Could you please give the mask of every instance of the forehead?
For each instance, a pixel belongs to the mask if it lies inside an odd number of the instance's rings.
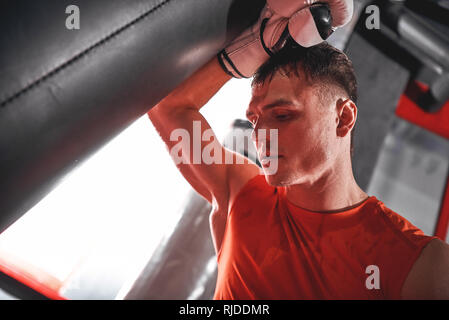
[[[261,104],[268,104],[274,101],[279,100],[291,101],[295,104],[303,104],[303,101],[308,94],[311,88],[305,81],[300,79],[293,75],[288,77],[277,72],[276,72],[271,80],[269,78],[262,84],[252,86],[252,95],[248,110],[255,108]]]

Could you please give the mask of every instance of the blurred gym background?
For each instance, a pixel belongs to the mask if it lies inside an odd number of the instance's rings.
[[[216,262],[209,227],[210,205],[194,192],[178,171],[145,113],[57,181],[48,193],[0,234],[0,299],[62,298],[73,299],[211,299],[215,288]],[[359,85],[359,113],[355,135],[354,174],[360,186],[369,194],[375,196],[428,234],[435,235],[448,242],[449,200],[448,182],[449,162],[449,1],[437,0],[377,1],[355,0],[355,12],[352,22],[332,35],[329,42],[347,53],[354,63]],[[247,134],[248,125],[244,113],[250,99],[250,80],[230,80],[208,103],[201,111],[221,141],[229,148],[234,148],[232,136]],[[247,150],[235,150],[257,160],[252,146]],[[379,12],[380,23],[376,28],[373,16]],[[7,38],[2,27],[2,42]]]

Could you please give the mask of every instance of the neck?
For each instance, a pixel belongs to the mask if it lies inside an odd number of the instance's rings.
[[[341,161],[336,161],[335,165],[321,173],[319,176],[297,184],[293,184],[285,187],[287,199],[295,205],[310,211],[321,212],[343,211],[355,207],[367,199],[368,195],[359,187],[355,180],[353,175],[351,163],[349,158],[349,162]]]

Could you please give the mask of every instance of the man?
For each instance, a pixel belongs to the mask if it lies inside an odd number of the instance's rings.
[[[213,242],[217,253],[218,277],[214,299],[409,299],[416,298],[449,299],[449,246],[437,238],[427,236],[377,199],[369,196],[358,186],[353,176],[351,162],[351,138],[357,117],[355,76],[350,61],[343,53],[322,42],[325,37],[319,27],[297,18],[307,14],[317,21],[314,9],[302,7],[287,12],[296,1],[279,1],[284,7],[274,9],[268,6],[256,24],[172,92],[148,113],[151,120],[170,150],[179,143],[171,140],[171,133],[181,127],[193,136],[194,122],[199,120],[202,134],[211,128],[198,110],[232,77],[253,77],[252,98],[247,111],[248,120],[254,125],[253,138],[263,169],[249,160],[241,162],[243,157],[221,146],[213,134],[212,141],[198,141],[200,151],[212,143],[224,161],[209,163],[191,161],[195,150],[191,142],[180,151],[187,161],[176,164],[194,189],[213,205],[210,218]],[[267,133],[266,139],[259,139],[259,132],[276,130],[277,142]],[[332,9],[330,1],[331,13],[334,18],[346,8]],[[290,35],[301,47],[283,37],[287,28]],[[347,15],[342,15],[339,24],[347,22]],[[270,146],[277,143],[275,154]],[[319,32],[305,32],[315,27]],[[265,18],[268,22],[260,33]],[[231,164],[224,159],[235,159]]]

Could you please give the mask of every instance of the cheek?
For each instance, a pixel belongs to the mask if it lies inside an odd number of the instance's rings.
[[[278,131],[278,141],[281,151],[285,148],[287,153],[299,154],[303,158],[308,157],[329,158],[332,153],[332,147],[334,143],[332,138],[335,134],[332,127],[329,123],[328,119],[321,118],[319,119],[303,119],[285,126],[281,126]]]
[[[310,150],[311,149],[319,148],[327,143],[329,139],[329,129],[323,128],[322,124],[307,122],[303,122],[291,127],[286,131],[286,135],[290,142],[302,149]]]
[[[320,154],[320,158],[321,162],[325,162],[332,159],[334,153],[334,149],[336,145],[334,128],[333,130],[332,126],[328,123],[323,122],[319,130],[318,130],[316,142],[317,153]]]
[[[322,126],[324,125],[315,123],[312,127],[310,124],[305,129],[298,128],[288,133],[288,146],[300,163],[300,166],[310,168],[318,166],[326,162],[332,158],[332,140],[331,138],[332,134],[329,126]]]

